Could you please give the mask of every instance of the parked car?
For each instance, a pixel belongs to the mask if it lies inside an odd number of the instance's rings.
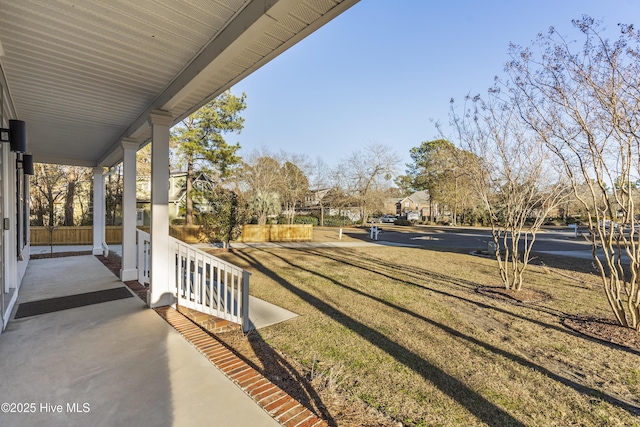
[[[393,223],[396,221],[396,217],[392,215],[384,215],[380,218],[380,222],[383,223]]]

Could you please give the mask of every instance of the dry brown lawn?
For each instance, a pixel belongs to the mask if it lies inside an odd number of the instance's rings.
[[[299,314],[299,318],[251,333],[248,337],[227,339],[244,348],[267,342],[273,350],[264,364],[301,365],[294,375],[306,376],[304,390],[311,405],[332,425],[393,425],[397,422],[413,426],[468,426],[477,425],[510,426],[640,426],[640,350],[594,340],[564,326],[564,317],[578,315],[609,317],[609,308],[595,276],[590,276],[587,260],[583,272],[564,269],[561,259],[550,267],[532,266],[527,276],[527,286],[552,296],[548,300],[531,305],[493,298],[477,291],[480,286],[498,286],[495,261],[466,254],[410,248],[362,247],[323,249],[244,249],[215,254],[251,271],[251,294]],[[392,423],[377,415],[356,420],[354,414],[362,401],[393,419]],[[312,387],[321,383],[327,388],[343,390],[348,402],[332,402],[332,394],[320,393]],[[324,239],[337,238],[337,230],[330,230]]]

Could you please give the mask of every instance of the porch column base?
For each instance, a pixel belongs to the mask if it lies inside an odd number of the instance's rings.
[[[151,308],[166,306],[175,306],[176,303],[176,299],[174,295],[170,293],[164,293],[158,296],[156,301],[152,301],[152,293],[148,291],[147,298],[147,305]]]
[[[103,255],[103,250],[102,246],[98,247],[93,247],[92,254],[95,255]]]
[[[138,278],[138,270],[136,269],[121,269],[120,272],[120,280],[124,282],[127,281],[137,280]]]

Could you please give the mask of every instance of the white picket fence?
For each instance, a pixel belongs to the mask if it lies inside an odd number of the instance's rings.
[[[175,287],[177,300],[179,305],[234,322],[241,325],[245,333],[249,328],[248,310],[250,273],[245,270],[211,255],[177,239],[169,236],[171,251],[174,255],[175,262],[172,266],[174,271],[169,278]],[[150,234],[137,229],[138,265],[138,282],[145,284],[150,284],[150,257],[151,253]]]

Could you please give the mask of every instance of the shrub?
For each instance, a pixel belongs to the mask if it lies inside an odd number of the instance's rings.
[[[397,219],[394,223],[395,225],[406,226],[412,225],[412,222],[406,219]]]
[[[317,217],[312,216],[300,215],[302,216],[298,216],[294,217],[294,224],[311,224],[314,226],[318,226],[319,221]]]
[[[555,226],[564,225],[565,223],[564,219],[560,218],[547,218],[544,223],[544,225],[551,226]]]
[[[348,217],[338,216],[333,215],[331,216],[325,216],[324,219],[324,226],[331,227],[340,227],[352,225],[353,223]]]

